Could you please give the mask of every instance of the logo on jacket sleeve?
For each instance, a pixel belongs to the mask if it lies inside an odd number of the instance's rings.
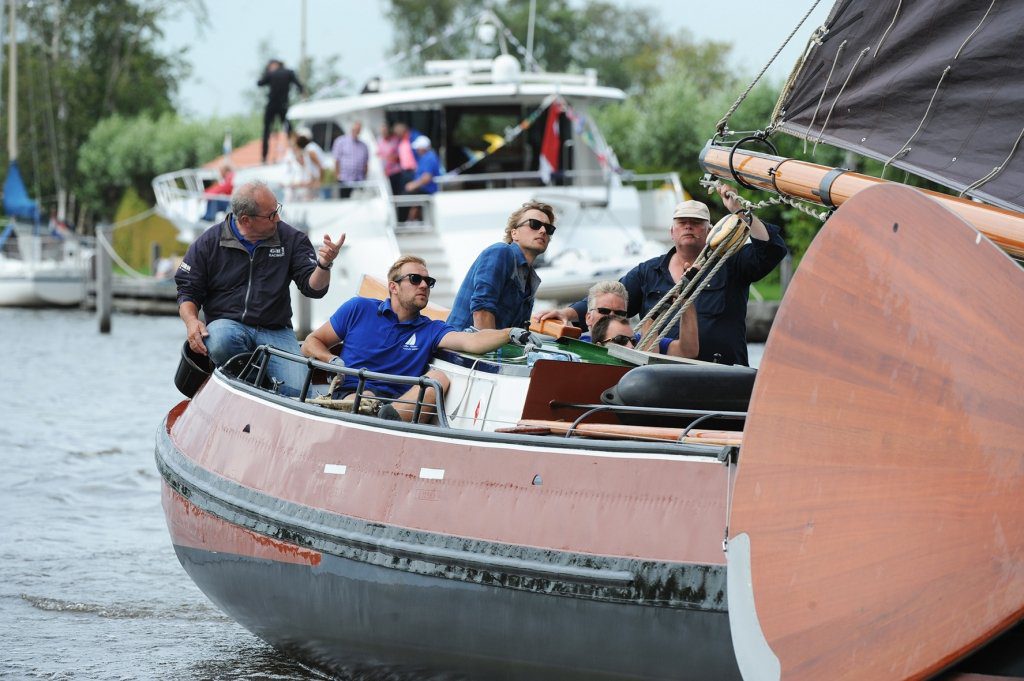
[[[283,257],[285,254],[285,250],[283,246],[275,247],[269,249],[268,257]]]
[[[179,264],[179,269],[185,272],[190,272],[191,268],[189,264],[183,261]]]
[[[416,335],[417,334],[413,333],[403,346],[405,350],[418,350]]]

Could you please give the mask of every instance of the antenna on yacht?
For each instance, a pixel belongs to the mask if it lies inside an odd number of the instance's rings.
[[[528,62],[531,71],[536,71],[536,61],[533,57],[533,49],[534,33],[536,13],[536,0],[530,0],[528,25],[526,51],[530,58]]]
[[[307,4],[306,0],[301,0],[300,19],[300,48],[299,63],[300,79],[304,85],[308,83],[309,75],[309,65],[307,59],[307,46],[306,42],[307,34]]]

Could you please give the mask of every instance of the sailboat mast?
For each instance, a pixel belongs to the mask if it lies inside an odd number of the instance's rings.
[[[700,164],[704,171],[726,180],[733,180],[730,164],[740,178],[749,185],[796,199],[818,203],[836,208],[861,190],[876,184],[894,184],[887,181],[846,170],[756,152],[733,150],[729,147],[709,144],[701,151]],[[932,191],[919,189],[971,224],[1003,250],[1015,258],[1024,258],[1024,215],[997,207]]]
[[[8,82],[9,86],[8,95],[8,150],[9,162],[15,161],[18,155],[17,140],[17,84],[16,80],[17,66],[16,35],[16,0],[8,0],[9,10],[9,19],[8,23],[9,35],[9,54],[8,61],[9,73]]]

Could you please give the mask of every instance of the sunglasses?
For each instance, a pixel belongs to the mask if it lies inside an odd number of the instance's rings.
[[[612,316],[623,319],[627,319],[627,312],[626,310],[601,307],[592,308],[601,315],[606,316]]]
[[[603,346],[611,343],[622,346],[626,346],[634,341],[633,336],[621,334],[608,339],[596,342],[597,345],[601,345]]]
[[[393,280],[395,283],[399,283],[404,279],[408,279],[413,286],[418,286],[425,281],[429,289],[433,289],[436,283],[436,278],[413,273],[401,276]]]
[[[527,225],[533,230],[537,231],[543,228],[548,236],[552,236],[556,232],[556,227],[553,225],[534,218],[529,218],[515,226],[518,228]]]

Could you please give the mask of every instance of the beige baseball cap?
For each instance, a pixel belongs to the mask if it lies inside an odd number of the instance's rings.
[[[673,219],[682,218],[698,218],[710,222],[710,215],[708,207],[702,202],[694,200],[688,200],[677,204],[673,213]]]

